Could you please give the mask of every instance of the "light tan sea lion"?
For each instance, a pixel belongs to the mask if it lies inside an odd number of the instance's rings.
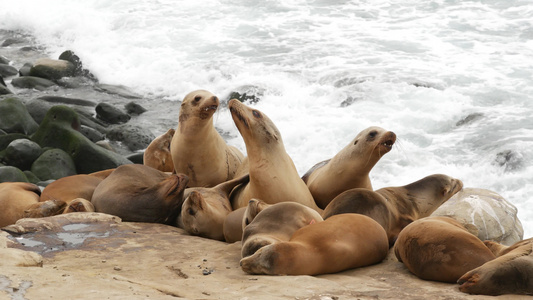
[[[465,274],[457,281],[460,285],[459,290],[466,293],[475,294],[490,295],[494,296],[506,294],[516,294],[533,295],[533,237],[516,243],[509,247],[501,245],[496,247],[497,242],[487,241],[484,242],[495,252],[499,254],[495,260],[490,261],[475,269],[471,270]]]
[[[167,132],[155,138],[148,146],[145,150],[143,154],[143,164],[154,168],[163,172],[173,172],[174,166],[170,149],[170,145],[175,132],[175,129],[169,129]]]
[[[212,187],[234,178],[237,169],[244,159],[243,155],[237,148],[227,145],[214,126],[212,117],[219,105],[219,99],[210,92],[203,90],[197,90],[186,95],[182,102],[179,114],[179,123],[171,142],[171,154],[175,172],[185,174],[190,178],[189,187]]]
[[[19,182],[5,182],[0,184],[0,228],[8,225],[15,224],[16,221],[24,217],[24,211],[33,204],[38,203],[41,191],[37,185],[31,183]]]
[[[242,240],[243,229],[242,228],[242,221],[246,207],[242,207],[229,213],[226,217],[223,224],[223,228],[224,238],[227,243],[233,243]]]
[[[223,225],[225,218],[232,210],[229,198],[231,192],[237,185],[249,182],[249,175],[222,183],[212,188],[201,188],[199,187],[186,189],[184,195],[184,201],[182,205],[181,216],[178,222],[180,227],[184,229],[191,234],[222,241],[224,240]]]
[[[312,209],[306,206],[296,202],[280,202],[265,208],[258,213],[244,229],[243,233],[241,254],[243,258],[249,256],[256,252],[260,248],[270,244],[289,240],[295,231],[305,226],[318,222],[322,222],[323,220],[319,213]],[[249,205],[257,205],[256,200],[252,199]]]
[[[451,218],[433,216],[417,220],[406,226],[400,233],[394,247],[395,255],[399,261],[404,263],[408,270],[421,279],[444,282],[454,283],[465,273],[495,258],[493,254],[485,244],[475,236],[467,231],[462,224]]]
[[[228,104],[234,121],[245,142],[249,167],[250,182],[231,196],[233,209],[247,206],[250,199],[257,198],[269,204],[290,201],[297,202],[319,211],[308,188],[301,179],[292,160],[286,151],[279,131],[272,121],[264,113],[249,107],[235,99],[231,99]]]
[[[91,199],[95,189],[103,180],[97,176],[83,174],[79,174],[60,178],[54,181],[45,187],[41,194],[40,201],[43,202],[49,200],[61,200],[68,204],[73,200],[77,198]]]
[[[62,200],[52,199],[54,200],[48,200],[41,202],[35,203],[27,207],[24,211],[24,218],[39,218],[52,216],[56,215],[61,214],[67,205],[67,203]]]
[[[81,198],[77,198],[73,200],[67,205],[62,213],[65,214],[65,213],[80,212],[95,212],[95,210],[94,206],[91,202],[86,199]]]
[[[357,213],[367,215],[375,220],[384,227],[387,233],[391,247],[393,245],[400,231],[407,225],[415,220],[428,216],[461,189],[463,185],[461,181],[446,175],[440,174],[434,174],[407,185],[398,187],[388,187],[373,191],[366,189],[352,189],[344,192],[339,195],[327,206],[322,215],[325,220],[333,215],[344,213]]]
[[[259,249],[253,255],[243,258],[240,263],[243,271],[252,274],[283,275],[314,275],[339,272],[345,270],[379,263],[387,256],[389,247],[386,234],[382,227],[372,219],[366,216],[357,214],[340,214],[332,217],[324,221],[306,226],[296,231],[289,241],[274,243]]]
[[[93,194],[91,201],[95,208],[96,212],[102,212],[120,217],[123,221],[140,222],[160,223],[173,225],[181,211],[181,207],[183,202],[183,194],[188,181],[187,175],[179,174],[169,174],[162,172],[150,167],[139,164],[128,164],[120,166],[98,185]]]
[[[369,173],[382,156],[390,151],[396,140],[396,135],[392,132],[379,127],[369,127],[361,132],[345,147],[331,159],[321,162],[312,167],[302,178],[307,185],[315,201],[320,208],[324,208],[339,194],[347,190],[355,188],[363,188],[372,189],[372,185],[369,177]]]

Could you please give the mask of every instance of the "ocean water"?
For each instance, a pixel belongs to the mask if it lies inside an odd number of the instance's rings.
[[[434,173],[442,173],[461,179],[466,187],[485,188],[497,192],[517,206],[527,237],[533,236],[533,5],[530,0],[427,1],[403,0],[344,1],[340,0],[277,0],[249,1],[225,0],[176,1],[154,0],[138,1],[112,0],[58,1],[0,0],[0,28],[28,33],[54,59],[67,48],[80,56],[85,66],[104,83],[125,85],[147,98],[159,111],[148,124],[157,135],[176,125],[180,98],[194,89],[208,89],[225,101],[232,90],[258,94],[261,100],[252,105],[269,116],[281,131],[286,148],[301,174],[317,162],[332,157],[362,130],[370,126],[379,126],[396,133],[399,138],[392,151],[384,156],[371,172],[374,188],[404,185]],[[227,134],[227,142],[245,151],[244,144],[226,108],[220,108],[215,117],[215,126]]]

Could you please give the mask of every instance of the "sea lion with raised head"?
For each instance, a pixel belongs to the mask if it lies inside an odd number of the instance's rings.
[[[145,150],[143,154],[143,164],[154,168],[163,172],[173,172],[174,168],[170,147],[171,142],[175,132],[175,130],[170,128],[167,132],[155,138],[148,146]]]
[[[160,223],[174,225],[177,217],[180,213],[183,202],[183,194],[187,184],[188,180],[187,176],[180,174],[169,174],[141,164],[130,164],[120,166],[98,185],[93,194],[91,201],[95,208],[96,212],[102,212],[120,217],[123,221]]]
[[[16,221],[24,217],[24,211],[33,204],[39,203],[39,198],[41,191],[37,185],[31,183],[21,182],[4,182],[0,184],[0,228],[16,223]]]
[[[516,294],[533,295],[533,237],[516,243],[509,247],[504,246],[492,241],[485,241],[485,244],[497,255],[496,259],[487,262],[479,267],[469,271],[456,281],[460,284],[459,290],[466,293],[475,294],[490,295],[494,296],[506,294]]]
[[[306,172],[302,178],[307,185],[315,201],[319,207],[323,209],[339,194],[347,190],[355,188],[363,188],[372,189],[372,185],[369,177],[370,172],[383,155],[389,152],[396,140],[395,133],[374,126],[361,131],[354,139],[331,159],[316,164],[310,170]]]
[[[444,282],[454,283],[465,273],[495,258],[493,254],[482,241],[466,230],[462,224],[451,218],[431,216],[414,221],[406,226],[400,233],[394,247],[395,257],[406,266],[409,271],[421,279]]]
[[[188,187],[212,187],[234,178],[237,169],[244,159],[243,154],[235,147],[227,145],[213,125],[213,116],[219,105],[219,98],[206,90],[197,90],[186,95],[182,102],[179,114],[179,122],[171,142],[170,149],[175,172],[185,174],[190,178]]]
[[[366,216],[358,214],[340,214],[332,217],[324,221],[303,227],[295,232],[289,240],[270,244],[257,250],[253,255],[244,258],[240,260],[241,267],[246,273],[255,274],[280,275],[314,275],[339,272],[345,270],[379,263],[387,256],[389,248],[386,234],[382,226],[372,219]]]
[[[369,216],[382,225],[387,233],[390,244],[392,246],[401,230],[410,223],[417,219],[429,216],[434,211],[443,203],[449,199],[456,193],[461,190],[463,185],[461,181],[446,175],[440,174],[433,174],[410,184],[403,186],[382,188],[375,191],[359,188],[349,190],[342,193],[336,197],[326,208],[322,214],[323,218],[326,219],[334,215],[345,213],[357,213]]]
[[[256,214],[250,222],[243,230],[242,246],[241,253],[243,258],[251,255],[256,252],[260,248],[270,244],[289,240],[295,231],[310,224],[323,221],[319,213],[312,209],[302,204],[295,202],[282,202],[271,205],[265,206],[259,205],[263,209]],[[252,199],[248,205],[258,207],[260,200]]]
[[[257,198],[269,204],[292,201],[300,203],[319,211],[308,188],[299,176],[293,161],[286,152],[280,132],[268,116],[256,109],[249,107],[235,99],[231,99],[228,104],[233,119],[246,145],[250,182],[234,193],[231,198],[233,209],[247,206],[250,199]]]
[[[178,222],[179,227],[184,229],[191,234],[217,240],[224,240],[223,225],[227,215],[232,211],[231,204],[229,200],[229,196],[232,190],[238,185],[248,182],[250,176],[246,175],[240,178],[236,178],[218,185],[212,188],[201,188],[199,187],[186,189],[184,195],[184,201],[182,205],[181,215]]]

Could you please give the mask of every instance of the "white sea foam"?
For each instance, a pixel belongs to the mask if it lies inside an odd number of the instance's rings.
[[[533,4],[530,0],[450,1],[379,0],[375,1],[274,1],[165,1],[161,0],[135,1],[57,1],[1,0],[0,29],[29,31],[53,58],[66,49],[74,50],[90,70],[105,83],[126,85],[155,100],[178,100],[191,90],[201,88],[209,90],[224,98],[234,89],[244,86],[254,86],[262,91],[261,101],[254,105],[268,115],[280,129],[287,149],[301,174],[315,163],[332,156],[364,128],[375,125],[394,131],[399,139],[393,150],[376,165],[371,174],[375,187],[407,184],[433,173],[443,173],[462,179],[466,187],[476,187],[494,190],[517,206],[527,237],[533,236],[533,149],[533,60]],[[228,142],[244,149],[244,145],[227,110],[222,109],[216,116],[216,126],[231,134]],[[166,122],[154,122],[153,133],[162,134]],[[461,126],[455,125],[469,115],[479,116]],[[349,98],[353,102],[350,106],[340,107]],[[177,114],[176,108],[166,110],[168,114]]]

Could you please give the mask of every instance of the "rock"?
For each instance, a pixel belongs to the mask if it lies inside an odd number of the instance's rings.
[[[18,74],[18,70],[15,68],[9,65],[0,63],[0,75],[4,77],[8,77],[13,76]]]
[[[75,164],[69,154],[64,151],[60,149],[52,149],[45,151],[42,155],[38,157],[32,165],[31,170],[36,176],[42,180],[56,179],[77,174]]]
[[[494,163],[502,167],[503,167],[505,172],[510,172],[515,171],[521,169],[524,163],[524,158],[522,154],[516,151],[510,150],[507,150],[497,153]]]
[[[30,76],[30,71],[33,64],[29,63],[25,63],[19,70],[19,75],[22,76]]]
[[[28,170],[23,171],[23,172],[30,183],[32,183],[36,184],[42,181],[40,179],[34,174],[30,171]]]
[[[57,103],[71,105],[87,106],[91,107],[95,107],[98,103],[88,100],[82,99],[72,98],[57,96],[42,96],[38,98],[50,103]]]
[[[144,157],[144,152],[138,152],[131,154],[125,157],[134,163],[137,164],[143,164]]]
[[[80,124],[79,118],[76,112],[67,106],[60,105],[50,108],[36,133],[32,136],[32,140],[36,142],[42,147],[52,147],[61,149],[68,153],[73,159],[76,166],[77,172],[82,174],[96,172],[102,170],[115,168],[123,164],[132,163],[125,158],[117,154],[99,147],[84,136],[79,132]]]
[[[121,85],[120,85],[119,85],[97,84],[99,85],[95,85],[95,89],[102,92],[106,92],[110,94],[114,94],[120,96],[124,98],[134,99],[141,98],[141,96],[133,92],[126,87]]]
[[[125,105],[126,112],[131,115],[139,115],[147,111],[145,108],[138,104],[133,102],[130,102]]]
[[[24,173],[19,169],[15,167],[11,166],[2,166],[4,167],[0,167],[0,183],[3,182],[29,182]]]
[[[97,130],[92,128],[85,125],[81,125],[80,132],[91,141],[95,143],[99,141],[104,140],[105,138],[104,134],[103,134]]]
[[[230,93],[227,100],[229,101],[231,99],[236,99],[242,102],[257,103],[264,94],[265,90],[265,89],[255,86],[248,85],[246,86],[242,86],[238,88],[234,91]]]
[[[6,47],[11,46],[15,44],[26,43],[26,41],[24,38],[16,37],[11,37],[4,40],[4,41],[1,45],[1,47]]]
[[[29,251],[25,251],[20,249],[6,248],[8,249],[0,249],[0,266],[5,267],[9,266],[26,267],[43,267],[43,260],[42,256],[34,252]]]
[[[64,60],[56,60],[45,58],[41,58],[36,61],[30,70],[30,76],[33,76],[48,79],[53,81],[61,79],[63,77],[68,77],[75,76],[76,69],[75,65],[68,61]]]
[[[107,134],[107,138],[114,141],[119,141],[126,145],[131,151],[146,149],[151,142],[151,141],[155,139],[155,135],[147,129],[143,127],[135,125],[127,124],[116,126],[110,129]]]
[[[0,85],[0,95],[7,95],[12,94],[14,93],[5,86],[1,84]]]
[[[9,64],[11,61],[5,57],[1,55],[0,56],[0,64]]]
[[[5,135],[6,135],[8,134],[4,131],[0,129],[0,136]]]
[[[31,76],[22,76],[24,77],[19,77],[12,79],[11,84],[16,87],[19,88],[23,88],[34,89],[42,91],[52,86],[56,85],[54,82],[47,79]]]
[[[7,87],[7,86],[2,76],[0,74],[0,86]]]
[[[482,240],[492,240],[505,245],[511,245],[523,239],[523,230],[522,225],[517,216],[517,208],[512,204],[500,195],[490,190],[474,188],[465,188],[456,194],[437,209],[432,215],[435,216],[448,216],[453,218],[461,223],[473,234]]]
[[[471,114],[470,114],[464,118],[458,121],[456,124],[457,127],[461,126],[468,125],[484,117],[485,116],[481,113],[473,113]]]
[[[31,166],[34,161],[41,155],[42,150],[40,146],[36,143],[30,140],[26,139],[18,139],[13,141],[7,146],[5,154],[5,159],[8,164],[16,167],[22,170],[28,170]]]
[[[19,139],[30,139],[29,137],[23,134],[19,133],[12,133],[10,134],[0,135],[0,150],[6,149],[8,145],[13,141]]]
[[[96,113],[98,118],[108,123],[113,124],[118,124],[125,123],[130,120],[131,117],[119,109],[110,104],[104,103],[99,103],[96,107]]]
[[[83,76],[90,79],[95,82],[97,82],[98,81],[96,77],[89,71],[83,68],[83,65],[80,59],[73,51],[69,50],[66,50],[68,51],[64,51],[59,57],[59,60],[64,60],[68,61],[74,65],[75,67],[75,76]]]
[[[0,101],[0,129],[1,129],[9,133],[17,133],[30,134],[34,133],[38,129],[38,125],[31,116],[23,103],[17,98],[11,97]]]

